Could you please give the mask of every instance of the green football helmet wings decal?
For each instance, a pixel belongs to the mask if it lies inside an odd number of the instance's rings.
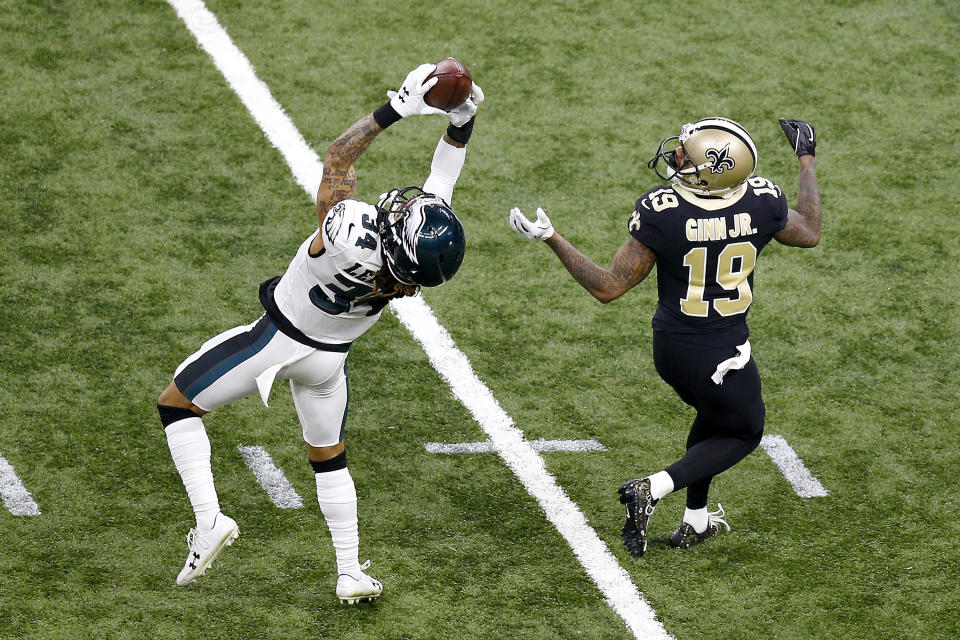
[[[391,274],[402,284],[431,287],[437,286],[451,279],[460,267],[465,251],[465,236],[462,224],[447,204],[438,196],[424,192],[418,187],[407,187],[384,194],[378,204],[378,225],[386,263]]]

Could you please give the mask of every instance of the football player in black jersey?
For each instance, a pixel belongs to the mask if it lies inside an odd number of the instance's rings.
[[[679,135],[664,139],[648,166],[671,185],[654,187],[638,199],[628,222],[629,238],[617,252],[608,270],[589,260],[556,231],[542,208],[531,222],[516,208],[510,209],[510,225],[525,238],[544,240],[579,284],[603,303],[616,299],[644,280],[657,264],[658,305],[652,321],[654,363],[659,374],[696,413],[686,444],[685,456],[662,471],[624,483],[618,493],[628,515],[621,534],[627,549],[636,557],[646,552],[648,521],[659,499],[686,487],[686,509],[681,524],[669,540],[674,547],[687,548],[727,528],[722,511],[707,512],[708,488],[713,477],[735,465],[758,446],[763,432],[765,412],[758,369],[751,355],[746,319],[753,296],[753,274],[758,255],[771,238],[787,246],[814,247],[820,240],[822,214],[815,165],[815,129],[804,121],[780,119],[780,125],[800,162],[799,191],[796,209],[791,209],[777,184],[754,174],[758,155],[752,138],[740,124],[717,116],[684,125]]]

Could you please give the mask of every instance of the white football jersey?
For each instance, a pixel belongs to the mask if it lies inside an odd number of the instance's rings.
[[[323,249],[317,256],[310,255],[310,245],[317,234],[313,234],[302,243],[274,291],[274,299],[278,309],[294,326],[310,338],[328,344],[348,343],[359,337],[377,321],[388,299],[371,295],[375,275],[383,265],[379,234],[376,227],[377,211],[374,206],[354,200],[345,200],[338,203],[329,211],[317,233],[322,233]]]

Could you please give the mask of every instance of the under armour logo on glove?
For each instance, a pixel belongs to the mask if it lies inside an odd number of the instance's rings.
[[[446,115],[445,111],[432,107],[425,102],[425,94],[437,83],[438,78],[427,78],[435,69],[437,65],[428,63],[419,66],[408,74],[398,91],[388,91],[387,96],[390,100],[390,104],[401,118],[413,115],[427,115],[431,114]]]

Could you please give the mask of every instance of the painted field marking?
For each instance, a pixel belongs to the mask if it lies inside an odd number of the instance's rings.
[[[276,466],[268,452],[262,446],[237,446],[238,450],[246,463],[275,506],[284,509],[295,509],[303,507],[303,501],[286,477],[282,470]]]
[[[826,496],[830,494],[804,464],[797,454],[782,436],[776,435],[764,435],[761,440],[760,445],[766,452],[790,483],[797,495],[805,498]]]
[[[496,401],[491,392],[477,377],[465,355],[458,349],[447,331],[436,319],[431,310],[420,297],[398,299],[391,303],[401,321],[421,344],[431,363],[449,385],[454,394],[472,414],[491,441],[494,449],[540,505],[546,516],[564,538],[593,581],[597,584],[611,608],[621,617],[636,638],[672,638],[657,619],[654,611],[639,592],[630,577],[587,521],[584,515],[547,470],[543,459]]]
[[[487,387],[476,377],[466,357],[458,349],[420,296],[395,301],[390,304],[400,320],[423,346],[431,362],[492,441],[498,453],[540,505],[547,517],[567,541],[577,558],[600,589],[606,601],[623,620],[637,639],[651,640],[672,638],[657,619],[656,614],[637,589],[630,577],[589,524],[584,515],[547,470],[544,461],[498,404]],[[249,62],[201,0],[167,0],[236,92],[262,129],[290,166],[298,182],[314,200],[322,165],[267,88],[256,76]]]
[[[760,445],[776,465],[778,469],[791,485],[797,495],[804,498],[829,496],[829,493],[809,470],[783,437],[778,435],[764,435]],[[596,440],[551,440],[538,439],[529,442],[536,451],[604,451],[609,450]],[[461,454],[490,453],[496,451],[494,443],[490,440],[478,442],[450,443],[441,443],[433,442],[424,444],[426,450],[431,453],[442,454]]]
[[[290,168],[296,181],[315,199],[323,169],[322,161],[306,142],[298,130],[272,95],[268,87],[259,79],[247,58],[234,44],[213,13],[208,10],[202,0],[167,0],[195,37],[203,50],[211,57],[231,88],[240,98],[271,144],[280,151]]]
[[[591,439],[555,440],[536,439],[528,442],[535,451],[542,452],[564,451],[569,452],[600,451],[609,450],[596,440]],[[458,443],[446,443],[430,442],[423,445],[429,453],[446,454],[467,454],[496,452],[495,445],[491,440],[486,441]]]
[[[41,513],[37,504],[18,476],[14,467],[0,454],[0,496],[5,507],[15,516],[39,516]]]

